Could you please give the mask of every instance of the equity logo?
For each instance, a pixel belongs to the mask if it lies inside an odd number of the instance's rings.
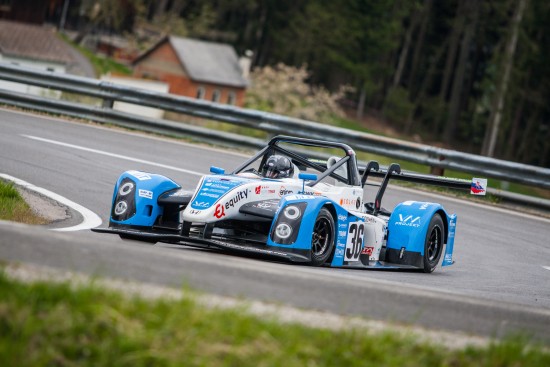
[[[234,207],[237,203],[243,199],[246,199],[248,196],[248,190],[244,190],[240,191],[231,199],[225,203],[225,209],[228,209]]]
[[[219,219],[225,216],[225,213],[224,206],[218,203],[215,209],[214,216],[215,217]]]

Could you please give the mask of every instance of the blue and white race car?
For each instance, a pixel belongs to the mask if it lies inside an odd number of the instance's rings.
[[[194,191],[186,190],[168,177],[139,171],[125,171],[115,185],[108,228],[94,228],[96,232],[119,234],[121,238],[152,242],[161,242],[221,250],[260,254],[318,266],[357,268],[419,269],[425,272],[433,272],[443,257],[442,266],[451,265],[457,218],[455,214],[448,214],[439,203],[408,201],[398,204],[391,213],[380,206],[389,179],[444,186],[457,189],[471,189],[471,181],[411,173],[402,173],[397,163],[381,170],[377,162],[371,162],[359,169],[354,151],[347,144],[286,136],[277,136],[255,155],[228,174],[221,168],[211,167],[211,174],[203,177]],[[382,179],[368,184],[380,186],[373,202],[363,202],[363,190],[368,178]],[[479,179],[476,179],[476,193],[480,192]]]

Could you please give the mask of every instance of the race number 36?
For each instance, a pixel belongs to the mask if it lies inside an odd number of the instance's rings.
[[[362,250],[363,246],[363,242],[365,231],[365,226],[363,222],[354,222],[349,224],[346,245],[345,257],[345,261],[357,261]]]

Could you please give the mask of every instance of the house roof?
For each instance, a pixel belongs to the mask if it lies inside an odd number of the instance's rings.
[[[67,64],[74,62],[67,45],[55,35],[55,29],[51,27],[47,27],[3,20],[0,20],[0,53],[4,55],[23,58]]]
[[[135,63],[144,58],[153,50],[165,42],[169,42],[173,48],[190,79],[194,81],[240,87],[246,87],[248,83],[242,75],[242,71],[238,61],[237,54],[231,45],[172,36],[167,36],[151,49],[134,61]]]

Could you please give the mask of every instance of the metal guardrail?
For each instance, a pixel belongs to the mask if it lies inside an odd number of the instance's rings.
[[[448,169],[550,189],[550,169],[507,161],[394,139],[270,113],[214,103],[175,95],[134,88],[100,80],[21,67],[0,62],[0,79],[98,98],[102,100],[102,106],[96,106],[23,94],[0,89],[0,103],[91,120],[103,123],[111,123],[131,128],[167,134],[194,137],[217,143],[222,142],[244,147],[258,148],[266,144],[263,140],[207,129],[178,122],[148,118],[112,109],[114,101],[124,102],[247,127],[264,131],[271,134],[291,134],[297,136],[341,141],[351,146],[358,151],[368,152],[425,165],[443,170]]]

